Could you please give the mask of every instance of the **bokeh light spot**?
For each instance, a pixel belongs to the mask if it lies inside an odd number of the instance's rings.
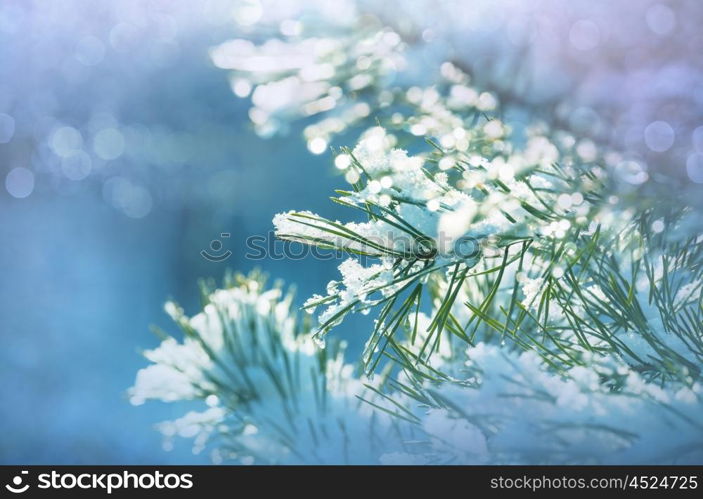
[[[18,167],[11,170],[6,176],[5,183],[6,188],[9,194],[14,197],[20,199],[28,197],[33,192],[35,184],[34,173],[29,169],[21,167]]]
[[[49,144],[55,154],[61,157],[68,157],[80,151],[83,143],[82,134],[76,129],[69,126],[64,126],[56,129],[51,136]]]
[[[4,113],[0,113],[0,143],[8,143],[13,138],[15,131],[15,121],[13,117],[9,115]]]
[[[645,143],[649,149],[655,152],[664,152],[671,148],[674,142],[675,136],[675,132],[669,123],[662,121],[655,121],[646,126],[644,133],[644,137]]]
[[[687,173],[690,179],[694,182],[699,184],[703,184],[703,154],[697,153],[693,153],[688,156],[686,164]]]
[[[632,160],[624,161],[618,165],[617,172],[620,177],[626,182],[635,185],[640,185],[647,181],[649,177],[645,167],[639,162]]]
[[[307,146],[310,152],[317,155],[324,153],[327,147],[327,141],[320,137],[315,137],[308,142]]]
[[[152,197],[148,189],[125,178],[119,176],[108,179],[103,186],[103,198],[116,209],[122,212],[129,217],[137,219],[145,217],[151,210],[153,205]]]
[[[95,136],[93,142],[93,149],[98,156],[105,160],[114,160],[123,154],[125,145],[124,137],[120,131],[114,128],[107,128],[99,131]]]
[[[669,6],[662,4],[654,4],[647,9],[646,14],[646,22],[651,31],[659,35],[666,35],[672,32],[676,25],[676,16],[673,10]]]
[[[693,145],[697,152],[703,154],[703,126],[699,126],[693,131],[692,136],[692,141]]]
[[[263,14],[263,8],[258,0],[246,0],[241,2],[235,7],[234,16],[236,22],[243,26],[250,26],[256,24],[261,18]]]
[[[61,171],[66,178],[77,181],[85,178],[90,174],[92,167],[92,162],[90,156],[83,151],[79,151],[72,155],[64,158],[61,160]]]

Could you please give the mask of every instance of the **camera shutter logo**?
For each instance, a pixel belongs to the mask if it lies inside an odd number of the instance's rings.
[[[201,250],[200,255],[205,259],[209,261],[218,263],[227,260],[233,253],[229,250],[225,250],[222,254],[218,254],[223,247],[223,243],[219,240],[216,239],[210,242],[209,248],[213,253],[208,252],[208,250]],[[231,234],[229,233],[221,233],[220,236],[221,238],[226,239],[230,238]]]

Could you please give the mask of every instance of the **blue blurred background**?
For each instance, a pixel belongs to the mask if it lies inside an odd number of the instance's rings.
[[[146,365],[138,350],[158,344],[150,325],[172,330],[161,304],[172,297],[193,314],[198,308],[198,278],[221,279],[226,267],[244,271],[259,265],[271,275],[296,284],[301,298],[320,290],[335,274],[336,261],[245,260],[245,237],[268,232],[275,212],[301,207],[339,217],[342,210],[328,202],[328,194],[340,184],[327,154],[311,156],[294,125],[287,135],[263,140],[254,135],[247,118],[248,102],[233,97],[226,73],[212,66],[207,49],[241,33],[232,16],[233,1],[62,0],[58,2],[0,1],[0,202],[0,463],[205,463],[205,457],[193,455],[187,442],[166,453],[152,424],[182,414],[182,409],[154,403],[132,408],[125,394],[138,368]],[[395,12],[413,20],[426,11],[424,39],[451,41],[474,66],[478,81],[502,95],[510,91],[525,105],[562,117],[577,132],[613,142],[639,156],[654,181],[699,204],[703,171],[703,87],[699,4],[695,2],[635,2],[536,2],[527,14],[524,2],[475,2],[443,29],[441,12],[420,6]],[[531,47],[529,78],[516,83],[499,62],[523,58],[525,43]],[[199,253],[217,238],[234,254],[222,264],[206,261]],[[352,340],[359,320],[347,323],[343,335]],[[566,95],[572,98],[567,108],[557,106]]]
[[[124,394],[145,362],[138,349],[154,347],[158,342],[149,325],[171,328],[162,303],[171,297],[195,314],[199,301],[197,279],[208,277],[221,279],[227,267],[243,271],[261,265],[273,276],[296,282],[301,296],[323,287],[334,271],[334,262],[307,265],[303,271],[281,261],[253,262],[244,259],[246,235],[269,232],[273,214],[303,204],[317,210],[328,209],[327,194],[337,182],[323,157],[311,157],[294,129],[292,139],[259,140],[249,128],[245,101],[234,99],[225,74],[210,64],[207,48],[233,34],[235,27],[230,16],[185,2],[75,2],[0,3],[0,172],[4,181],[0,195],[0,380],[0,463],[138,463],[201,462],[187,444],[166,453],[152,424],[179,414],[180,409],[156,403],[132,408]],[[199,255],[216,238],[234,254],[225,262],[213,264]],[[230,239],[220,239],[222,232],[232,233]]]

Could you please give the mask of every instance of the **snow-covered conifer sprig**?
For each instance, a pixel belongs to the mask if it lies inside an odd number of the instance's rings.
[[[409,58],[418,55],[410,53],[421,37],[416,28],[405,22],[402,29],[391,26],[372,14],[354,10],[342,23],[323,20],[312,9],[299,21],[278,27],[264,23],[253,30],[248,39],[233,39],[213,48],[209,55],[216,66],[229,71],[232,90],[240,98],[251,97],[249,116],[259,136],[267,137],[286,131],[290,123],[303,119],[314,121],[305,127],[304,134],[309,150],[315,154],[323,153],[336,135],[355,129],[364,129],[375,122],[404,135],[437,137],[445,145],[457,145],[460,150],[470,139],[460,132],[466,125],[495,110],[498,100],[492,92],[475,90],[470,84],[470,76],[448,60],[435,69],[436,76],[429,87],[425,78],[406,70]],[[488,127],[493,133],[500,133],[495,124]],[[257,43],[261,35],[267,41]]]
[[[287,30],[259,45],[247,39],[230,40],[212,49],[211,58],[216,66],[231,71],[232,89],[239,98],[251,95],[252,105],[249,115],[259,135],[267,137],[286,129],[290,121],[313,116],[325,116],[306,129],[305,133],[310,150],[316,153],[322,152],[332,136],[368,118],[371,110],[379,107],[378,88],[384,88],[394,79],[393,75],[405,65],[403,40],[393,29],[383,26],[375,17],[358,14],[345,25],[322,23],[328,30],[300,24],[297,29]]]
[[[567,238],[578,239],[579,233],[588,231],[607,191],[602,178],[579,165],[569,153],[562,153],[541,135],[535,135],[521,151],[510,144],[500,121],[490,120],[504,131],[499,134],[486,134],[484,124],[466,134],[473,140],[467,151],[447,150],[436,144],[429,154],[410,156],[404,151],[392,148],[388,133],[383,128],[373,128],[365,132],[357,146],[340,154],[347,171],[347,180],[352,183],[353,191],[337,191],[335,202],[363,212],[369,219],[363,223],[340,223],[309,212],[292,212],[276,215],[274,223],[278,237],[380,258],[380,263],[365,267],[351,259],[340,266],[342,281],[329,283],[327,296],[314,296],[307,304],[311,308],[324,305],[317,336],[322,337],[349,313],[382,306],[364,356],[368,369],[374,369],[387,345],[398,350],[393,337],[398,329],[406,326],[408,312],[420,308],[423,289],[431,278],[445,274],[448,284],[443,302],[432,321],[429,335],[420,352],[420,358],[427,358],[436,347],[435,343],[445,329],[471,344],[476,333],[466,333],[468,325],[459,324],[452,307],[465,283],[485,274],[503,275],[506,268],[522,263],[528,251],[531,260],[541,255],[557,252]]]
[[[371,405],[378,396],[371,381],[355,376],[353,367],[343,361],[343,345],[333,341],[327,349],[317,349],[311,340],[309,319],[301,318],[291,307],[292,295],[278,286],[267,289],[263,275],[254,272],[248,276],[238,275],[230,276],[222,289],[205,290],[203,311],[189,318],[177,305],[168,302],[166,309],[183,332],[183,340],[166,334],[160,346],[144,353],[151,364],[138,372],[135,383],[129,392],[132,403],[138,405],[150,399],[168,401],[203,400],[206,409],[157,425],[169,445],[174,436],[194,438],[194,452],[210,449],[215,462],[270,463],[313,463],[328,464],[377,462],[378,456],[388,448],[403,449],[406,441],[412,438],[413,427],[402,414],[391,417],[399,410],[373,411]]]
[[[168,442],[176,436],[194,439],[194,451],[210,450],[214,462],[267,463],[501,464],[536,463],[658,463],[695,461],[701,451],[703,428],[698,422],[702,390],[700,381],[648,382],[639,370],[614,357],[591,355],[584,364],[555,374],[534,351],[525,352],[493,343],[479,342],[467,349],[442,347],[432,358],[434,366],[424,365],[421,377],[403,367],[397,375],[380,377],[376,383],[356,376],[332,341],[327,349],[317,349],[311,342],[308,323],[299,319],[282,287],[267,288],[261,274],[230,276],[222,290],[205,290],[203,311],[189,318],[172,302],[165,307],[184,333],[184,339],[167,336],[159,347],[146,353],[152,364],[139,372],[130,396],[136,405],[150,399],[169,401],[203,400],[205,409],[156,425]],[[425,340],[429,318],[424,318],[417,337]],[[662,426],[671,430],[663,440]]]
[[[361,137],[354,149],[341,149],[334,164],[351,187],[337,191],[333,201],[365,215],[366,222],[339,222],[304,210],[275,215],[278,237],[345,251],[353,256],[340,265],[341,278],[304,303],[306,311],[320,310],[316,328],[292,311],[288,297],[266,289],[259,276],[242,277],[218,291],[207,291],[204,312],[189,319],[172,304],[168,308],[185,333],[184,341],[168,338],[147,356],[154,364],[141,372],[131,393],[133,401],[203,399],[209,408],[159,426],[166,435],[196,436],[196,448],[213,442],[218,460],[322,463],[357,462],[414,463],[655,463],[700,461],[703,436],[700,420],[703,349],[703,238],[690,222],[697,215],[675,206],[667,217],[640,203],[619,204],[628,194],[617,186],[619,156],[586,139],[539,124],[504,123],[496,96],[471,86],[469,76],[450,62],[437,67],[437,80],[417,82],[398,72],[412,57],[408,33],[353,14],[331,30],[323,22],[315,32],[306,23],[288,22],[267,42],[235,40],[212,50],[214,63],[231,71],[234,93],[252,96],[251,118],[259,134],[269,137],[299,118],[312,118],[304,133],[311,153],[324,153],[333,136],[357,127]],[[352,375],[333,340],[322,350],[315,346],[351,312],[376,313],[361,361],[367,372],[382,372],[373,381]]]
[[[422,456],[405,453],[389,453],[381,459],[388,464],[427,462],[442,463],[500,464],[671,464],[697,463],[703,456],[703,427],[699,417],[703,402],[703,386],[699,381],[691,384],[673,382],[663,386],[657,382],[648,383],[638,371],[615,357],[591,356],[583,366],[575,366],[558,375],[546,367],[535,351],[522,352],[488,343],[479,343],[456,356],[465,362],[462,381],[445,379],[440,383],[417,382],[415,376],[401,377],[394,383],[397,393],[403,393],[403,403],[423,408],[420,420],[423,431],[430,443]]]

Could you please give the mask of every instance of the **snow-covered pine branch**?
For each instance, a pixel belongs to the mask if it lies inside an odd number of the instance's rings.
[[[204,311],[190,319],[170,304],[171,315],[186,333],[183,342],[169,337],[146,357],[154,363],[138,374],[132,401],[202,399],[210,408],[159,427],[166,435],[196,436],[196,448],[211,444],[216,460],[238,459],[247,462],[518,463],[655,463],[700,462],[703,444],[701,369],[703,358],[703,239],[695,213],[687,207],[644,204],[629,194],[648,177],[640,164],[583,136],[527,118],[512,120],[494,94],[474,86],[459,64],[448,61],[412,72],[417,33],[389,26],[353,8],[333,20],[322,10],[280,25],[278,31],[223,43],[210,53],[216,65],[230,72],[234,94],[252,99],[251,120],[263,138],[285,130],[291,121],[309,119],[304,134],[310,152],[321,155],[337,135],[354,129],[360,140],[337,153],[334,164],[346,181],[333,200],[366,217],[365,222],[332,220],[299,207],[273,218],[278,237],[348,252],[351,257],[340,265],[341,276],[305,302],[304,309],[317,314],[313,323],[300,319],[280,290],[267,290],[255,275],[210,292]],[[360,365],[373,380],[358,376],[342,359],[333,329],[354,311],[373,316]]]
[[[372,381],[354,376],[354,367],[344,362],[342,344],[334,342],[324,350],[316,348],[309,333],[309,320],[290,309],[292,296],[278,285],[267,289],[264,276],[255,273],[248,276],[238,274],[228,278],[223,288],[205,292],[204,310],[188,318],[179,307],[170,301],[165,309],[182,331],[182,338],[166,335],[159,347],[144,353],[151,364],[138,372],[134,386],[129,392],[131,402],[137,406],[151,399],[169,402],[201,400],[203,411],[191,411],[177,420],[160,423],[158,428],[166,439],[166,446],[175,436],[193,438],[196,453],[208,448],[215,462],[231,462],[268,464],[297,463],[374,463],[389,447],[400,451],[407,448],[404,442],[412,440],[413,428],[386,412],[378,411],[360,399],[375,400]]]

